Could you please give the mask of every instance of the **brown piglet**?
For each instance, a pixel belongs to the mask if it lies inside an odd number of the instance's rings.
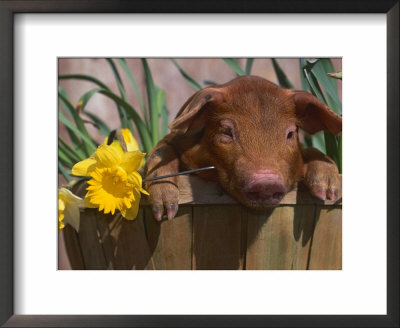
[[[146,178],[176,173],[184,169],[193,169],[214,165],[215,170],[201,172],[197,174],[204,179],[218,181],[223,188],[241,203],[250,208],[264,208],[278,204],[287,192],[293,189],[297,182],[302,180],[313,195],[321,199],[337,199],[340,177],[336,164],[331,159],[314,148],[303,149],[298,137],[298,128],[312,134],[325,129],[335,135],[341,134],[343,119],[315,97],[307,92],[284,89],[269,81],[255,76],[242,76],[224,84],[207,87],[197,92],[186,101],[170,126],[171,132],[161,140],[149,155],[146,165]],[[168,219],[172,219],[177,213],[179,196],[177,177],[171,177],[146,183],[149,192],[155,219],[161,220],[165,208]]]

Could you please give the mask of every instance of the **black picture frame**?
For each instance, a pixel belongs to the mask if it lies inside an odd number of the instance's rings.
[[[41,0],[37,1],[4,0],[0,2],[0,144],[2,152],[0,159],[0,205],[1,210],[0,229],[0,323],[6,327],[65,327],[131,327],[164,326],[187,327],[208,326],[321,327],[399,327],[399,137],[399,31],[399,1],[393,0],[273,0],[269,1],[253,0],[204,0],[197,2],[181,0],[145,0],[135,1],[113,0],[79,1],[72,0],[64,1]],[[14,168],[13,157],[14,153],[13,138],[14,133],[13,94],[13,40],[14,16],[18,13],[385,13],[387,18],[387,182],[387,315],[301,315],[283,316],[279,315],[229,316],[146,315],[91,316],[87,315],[14,315],[13,280],[13,222],[14,190],[13,186]]]

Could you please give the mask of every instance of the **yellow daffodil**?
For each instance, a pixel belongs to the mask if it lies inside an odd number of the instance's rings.
[[[79,231],[80,217],[80,208],[84,207],[83,200],[79,197],[75,195],[69,190],[65,188],[60,188],[58,192],[58,226],[60,232],[64,228],[66,224],[70,224],[76,231]]]
[[[137,217],[141,193],[148,194],[142,187],[142,178],[137,171],[143,164],[145,154],[139,151],[137,144],[129,130],[126,129],[122,131],[128,152],[124,152],[119,142],[114,142],[110,145],[107,145],[107,139],[104,144],[99,146],[94,155],[89,158],[77,163],[72,169],[72,175],[92,177],[88,182],[87,193],[84,200],[87,207],[94,207],[105,213],[110,213],[114,214],[115,210],[119,210],[124,218],[132,220]]]
[[[121,129],[122,134],[127,147],[127,152],[134,151],[140,150],[139,149],[138,145],[135,139],[132,135],[129,129]],[[108,137],[106,137],[104,143],[105,144],[109,143],[108,142]],[[119,142],[120,141],[114,141],[113,143],[117,144],[115,145],[120,145]]]

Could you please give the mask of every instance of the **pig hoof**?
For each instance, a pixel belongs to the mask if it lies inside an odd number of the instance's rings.
[[[170,220],[174,218],[178,210],[178,204],[176,203],[172,203],[174,204],[166,204],[167,216],[168,220]]]
[[[338,199],[338,195],[339,191],[338,188],[327,187],[321,187],[317,185],[315,185],[310,187],[310,191],[312,195],[322,200],[330,200],[335,201]]]
[[[175,217],[178,211],[178,203],[179,193],[178,188],[173,184],[169,183],[164,185],[158,184],[151,185],[147,188],[150,194],[150,201],[152,204],[152,210],[154,218],[158,221],[161,221],[164,217],[171,221]]]
[[[158,221],[161,221],[163,212],[163,206],[161,205],[153,205],[152,209],[154,218]]]
[[[163,217],[164,212],[164,208],[165,206],[166,213],[166,217],[168,220],[172,220],[176,215],[178,211],[179,205],[178,207],[178,203],[170,203],[172,204],[157,205],[153,205],[152,208],[154,218],[158,221],[161,221]]]
[[[340,186],[341,184],[341,179],[335,164],[326,163],[322,162],[318,162],[311,167],[309,167],[313,169],[307,171],[304,182],[307,187],[312,195],[322,200],[330,200],[335,201],[338,199]]]

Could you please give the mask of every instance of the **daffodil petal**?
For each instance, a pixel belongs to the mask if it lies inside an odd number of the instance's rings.
[[[142,166],[144,159],[144,154],[139,151],[134,151],[136,152],[127,152],[123,154],[120,166],[125,170],[128,174],[134,171],[136,171]]]
[[[132,202],[127,198],[126,197],[122,199],[124,200],[122,200],[124,205],[126,208],[130,208],[132,206]]]
[[[79,207],[71,204],[68,206],[67,206],[64,212],[64,221],[63,219],[64,224],[69,224],[78,232],[79,232],[80,218],[80,214]]]
[[[116,140],[109,146],[115,148],[117,151],[122,152],[123,152],[123,149],[119,141],[117,140]]]
[[[58,203],[58,211],[60,212],[64,211],[65,207],[65,203],[59,196]]]
[[[103,144],[98,147],[95,154],[97,159],[103,166],[108,167],[112,167],[116,165],[120,164],[123,153],[123,152],[119,150],[115,147],[106,145]]]
[[[114,215],[115,214],[115,210],[116,208],[115,203],[111,203],[110,206],[111,214]]]
[[[59,216],[58,221],[59,219],[58,226],[58,231],[60,232],[65,226],[64,221],[63,223],[64,216],[65,215],[61,213],[60,215],[59,213]]]
[[[73,204],[80,207],[83,207],[82,198],[74,194],[69,190],[65,188],[61,188],[59,191],[59,193],[63,195],[66,203],[69,204]]]
[[[132,135],[129,129],[122,129],[122,134],[127,147],[127,150],[128,152],[140,150],[139,149],[138,145],[135,139]]]
[[[144,194],[149,196],[150,195],[145,189],[141,188],[139,188],[139,191]]]
[[[88,158],[75,164],[72,169],[72,174],[76,176],[90,176],[90,173],[95,169],[97,165],[97,160],[91,157],[89,158]]]
[[[84,200],[84,206],[88,208],[96,208],[99,206],[90,202],[90,198],[89,197],[85,197]]]
[[[121,210],[121,213],[124,218],[128,220],[132,220],[136,218],[138,213],[140,200],[140,194],[138,191],[134,189],[133,191],[135,198],[135,200],[131,203],[131,207],[130,208]]]
[[[137,188],[141,188],[142,186],[142,178],[140,174],[138,172],[134,171],[135,172],[130,173],[127,178],[128,182],[132,184]]]

